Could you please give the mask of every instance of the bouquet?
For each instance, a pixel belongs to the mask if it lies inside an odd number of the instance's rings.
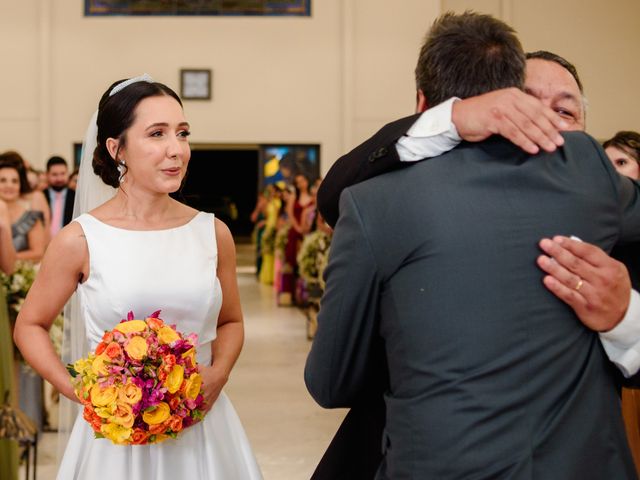
[[[92,426],[96,438],[107,438],[118,445],[141,445],[161,442],[169,438],[175,438],[179,432],[203,419],[202,380],[196,364],[195,350],[197,335],[193,334],[185,336],[159,318],[160,310],[143,320],[134,319],[132,312],[112,330],[105,333],[95,351],[67,367],[71,375],[76,395],[84,406],[83,418]]]
[[[327,233],[317,230],[305,236],[297,256],[299,275],[309,284],[317,284],[324,289],[323,274],[325,268],[326,268],[331,238]]]

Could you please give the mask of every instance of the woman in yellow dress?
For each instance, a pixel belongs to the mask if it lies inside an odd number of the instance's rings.
[[[272,285],[274,281],[274,247],[278,216],[281,208],[281,202],[275,185],[269,185],[266,190],[268,198],[265,210],[265,228],[262,237],[262,260],[259,279],[262,284]]]

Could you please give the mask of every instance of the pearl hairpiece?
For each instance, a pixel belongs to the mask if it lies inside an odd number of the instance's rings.
[[[153,78],[149,74],[145,73],[144,74],[124,81],[120,83],[113,87],[109,94],[110,97],[122,90],[131,84],[143,81],[150,83],[154,83]]]

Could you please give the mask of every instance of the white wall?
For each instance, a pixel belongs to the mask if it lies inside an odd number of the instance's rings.
[[[458,12],[470,9],[499,16],[516,29],[525,51],[548,50],[563,56],[575,65],[582,81],[589,103],[587,114],[587,132],[600,139],[607,139],[620,130],[640,130],[640,96],[638,92],[638,82],[640,78],[640,63],[637,59],[637,48],[640,44],[640,3],[636,0],[617,0],[608,2],[597,0],[442,0],[442,11],[452,10]]]
[[[213,72],[213,100],[209,102],[185,101],[185,112],[193,128],[192,142],[210,143],[272,143],[277,142],[320,143],[323,171],[339,156],[392,118],[413,112],[413,70],[421,38],[439,10],[439,0],[403,0],[403,8],[387,0],[313,0],[313,17],[84,17],[82,0],[0,0],[0,56],[5,74],[0,77],[0,150],[16,149],[35,165],[40,167],[52,153],[71,158],[73,142],[81,141],[88,121],[101,95],[112,81],[146,72],[178,91],[180,68],[211,68]]]

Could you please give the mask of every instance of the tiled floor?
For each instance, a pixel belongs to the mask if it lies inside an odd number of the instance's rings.
[[[293,308],[278,308],[275,304],[272,288],[256,283],[255,275],[250,273],[251,251],[249,246],[239,245],[238,249],[239,279],[240,292],[245,318],[245,345],[226,390],[240,416],[266,480],[301,480],[308,479],[344,415],[344,411],[326,411],[317,406],[307,393],[303,380],[303,366],[310,344],[306,337],[306,321],[300,310]],[[54,480],[56,471],[55,434],[44,434],[38,454],[38,480]],[[23,471],[19,478],[24,479]]]

